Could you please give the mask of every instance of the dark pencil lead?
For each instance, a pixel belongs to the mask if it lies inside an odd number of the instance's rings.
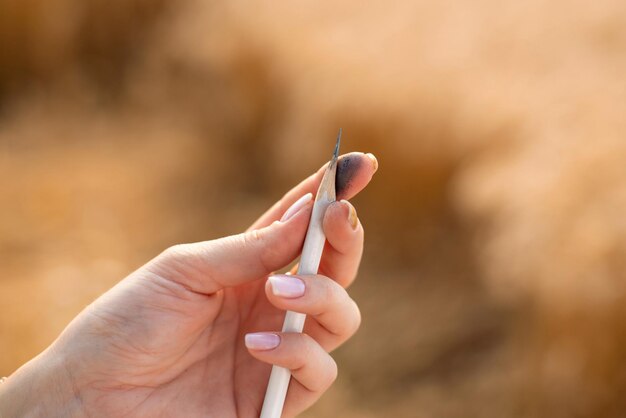
[[[333,156],[333,159],[337,159],[339,154],[339,150],[342,132],[342,128],[339,128],[338,136],[337,137],[336,144]]]

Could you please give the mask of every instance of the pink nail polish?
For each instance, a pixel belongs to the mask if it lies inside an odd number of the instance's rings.
[[[247,348],[257,350],[268,350],[276,348],[280,343],[281,340],[279,335],[271,333],[250,333],[245,335],[245,344]]]
[[[300,279],[296,277],[287,275],[274,275],[269,277],[272,293],[277,296],[287,298],[296,298],[304,295],[306,287],[304,282]]]
[[[291,207],[289,207],[280,220],[282,222],[286,222],[302,209],[307,204],[311,201],[312,197],[312,193],[308,193],[303,196],[293,203]]]

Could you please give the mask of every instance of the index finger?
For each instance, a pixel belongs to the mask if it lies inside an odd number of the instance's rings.
[[[352,152],[339,157],[337,166],[336,187],[337,200],[344,199],[350,199],[366,187],[379,166],[375,156],[369,153],[367,154],[360,152]],[[325,163],[317,172],[304,180],[288,192],[276,203],[259,218],[248,230],[253,230],[267,226],[273,222],[280,219],[286,210],[298,199],[307,193],[316,193],[327,165]]]

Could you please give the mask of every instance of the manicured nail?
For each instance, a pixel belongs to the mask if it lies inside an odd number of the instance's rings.
[[[348,202],[347,200],[341,200],[341,203],[347,206],[349,210],[348,215],[348,219],[349,223],[353,230],[356,230],[358,226],[358,217],[355,209],[353,205]]]
[[[272,293],[277,296],[287,298],[296,298],[305,294],[305,283],[300,279],[296,277],[288,275],[274,275],[269,277]]]
[[[250,333],[245,335],[245,344],[247,348],[257,350],[270,350],[275,348],[279,345],[281,340],[279,335],[271,333]]]
[[[307,193],[299,199],[289,207],[280,220],[281,222],[285,222],[291,218],[310,202],[312,198],[312,193]]]
[[[371,161],[375,172],[378,168],[378,162],[376,157],[371,153],[367,153],[366,155]]]

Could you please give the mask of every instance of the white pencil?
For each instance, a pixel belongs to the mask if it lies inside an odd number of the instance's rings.
[[[329,163],[318,190],[305,239],[297,273],[306,275],[317,274],[326,238],[322,226],[324,215],[329,205],[336,200],[335,181],[339,148],[342,130],[340,128],[332,159]],[[291,376],[290,370],[273,365],[261,413],[260,418],[280,418],[285,400]],[[282,330],[284,332],[302,332],[306,316],[305,314],[287,311]]]

